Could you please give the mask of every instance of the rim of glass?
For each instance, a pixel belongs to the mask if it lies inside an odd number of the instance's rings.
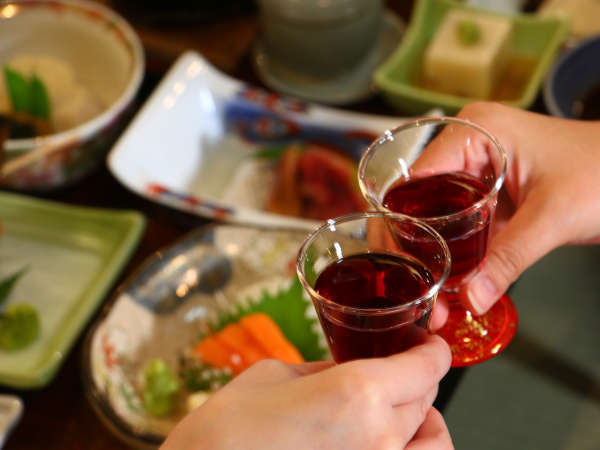
[[[503,184],[506,175],[507,165],[507,155],[500,141],[492,134],[481,126],[468,120],[454,117],[429,117],[425,118],[419,118],[390,129],[371,143],[361,158],[358,168],[358,180],[360,189],[363,196],[368,200],[370,204],[378,209],[388,212],[393,212],[387,208],[377,199],[371,195],[364,181],[366,168],[369,162],[378,148],[384,145],[392,138],[396,135],[405,130],[429,125],[435,125],[456,124],[469,127],[479,132],[489,139],[499,152],[501,160],[501,164],[500,173],[497,177],[491,189],[484,197],[467,208],[451,214],[433,217],[418,217],[418,219],[428,224],[440,221],[451,220],[467,214],[480,208],[497,195]]]
[[[422,303],[438,293],[449,275],[451,267],[451,258],[449,249],[446,242],[436,230],[421,220],[407,215],[385,211],[368,211],[370,212],[353,213],[329,219],[317,229],[312,232],[306,237],[299,250],[296,262],[296,269],[297,275],[303,287],[313,299],[317,299],[318,301],[343,312],[366,315],[383,315],[407,310]],[[325,231],[334,231],[333,226],[358,220],[363,220],[369,218],[388,218],[412,223],[432,235],[440,245],[444,256],[445,263],[443,273],[438,281],[420,297],[404,304],[386,308],[362,308],[346,306],[321,296],[310,284],[306,279],[303,265],[308,250],[315,238]]]

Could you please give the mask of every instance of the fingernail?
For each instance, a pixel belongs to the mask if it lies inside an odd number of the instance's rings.
[[[497,289],[490,279],[485,274],[480,274],[471,281],[467,292],[468,298],[474,313],[478,315],[482,315],[487,311],[489,303],[497,296]]]

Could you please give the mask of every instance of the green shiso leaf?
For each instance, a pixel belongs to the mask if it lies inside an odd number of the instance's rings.
[[[270,316],[279,327],[285,336],[298,350],[306,361],[315,361],[323,359],[326,353],[319,343],[319,337],[315,330],[317,326],[317,319],[306,315],[308,309],[312,305],[303,298],[303,288],[296,277],[288,288],[280,290],[273,295],[264,290],[261,297],[256,301],[250,301],[245,305],[240,305],[234,312],[222,315],[214,325],[215,331],[219,331],[227,325],[237,321],[243,316],[257,312],[261,312]]]

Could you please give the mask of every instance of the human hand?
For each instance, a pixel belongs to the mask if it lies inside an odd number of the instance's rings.
[[[600,243],[600,176],[599,123],[560,119],[516,109],[496,103],[478,102],[467,106],[457,116],[482,126],[499,139],[508,155],[507,175],[500,195],[496,218],[486,256],[480,266],[480,271],[461,290],[461,301],[476,314],[484,314],[525,269],[551,250],[563,244]],[[481,143],[474,139],[466,147],[464,136],[456,134],[457,146],[449,145],[448,139],[443,146],[430,145],[414,165],[415,170],[426,168],[433,172],[462,170],[470,164],[478,164],[486,153]],[[457,147],[462,148],[463,152],[456,152]]]
[[[428,336],[425,343],[390,357],[352,361],[338,365],[331,363],[311,363],[296,365],[287,365],[275,360],[261,361],[241,374],[216,393],[202,406],[187,416],[171,433],[163,446],[163,450],[220,449],[365,449],[453,449],[451,440],[442,417],[431,405],[437,393],[438,382],[449,369],[451,357],[447,344],[437,336]]]

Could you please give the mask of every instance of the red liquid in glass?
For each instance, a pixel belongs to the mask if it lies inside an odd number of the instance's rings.
[[[468,208],[481,199],[489,192],[489,188],[478,179],[463,173],[446,173],[412,180],[394,185],[386,192],[382,204],[391,211],[400,213],[419,218],[430,218],[444,216],[456,213]],[[490,218],[490,211],[484,207],[479,210],[460,219],[437,223],[433,225],[446,241],[450,250],[452,261],[451,271],[447,283],[458,281],[474,269],[482,260],[486,251]]]
[[[329,265],[319,276],[314,289],[322,296],[340,305],[358,308],[367,308],[376,311],[408,303],[423,296],[434,283],[432,276],[428,269],[418,261],[407,256],[372,253],[355,255],[339,260]],[[387,356],[404,350],[421,342],[426,334],[426,327],[430,312],[426,302],[406,310],[383,315],[369,314],[359,315],[322,305],[317,305],[317,310],[334,359],[338,362],[362,358]]]

